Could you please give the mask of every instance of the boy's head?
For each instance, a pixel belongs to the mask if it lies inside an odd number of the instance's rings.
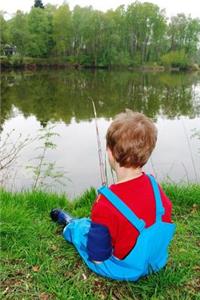
[[[119,165],[121,167],[132,168],[130,167],[136,168],[144,166],[148,160],[156,144],[157,138],[157,129],[151,119],[147,118],[144,114],[136,112],[130,110],[126,110],[126,112],[118,114],[113,121],[108,129],[106,137],[106,141],[107,147],[111,152],[114,159]]]

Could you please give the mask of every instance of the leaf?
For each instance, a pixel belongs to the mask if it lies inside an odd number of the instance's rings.
[[[59,248],[55,245],[52,245],[51,248],[54,252],[55,251]]]
[[[83,272],[82,274],[83,280],[86,280],[87,278],[87,277]]]
[[[40,300],[46,300],[50,299],[50,296],[47,294],[43,292],[43,293],[40,294],[39,297]]]
[[[9,287],[5,287],[7,288],[2,292],[3,296],[5,293],[6,295],[9,290]]]
[[[40,266],[36,265],[32,267],[32,270],[35,272],[39,272],[40,268]]]

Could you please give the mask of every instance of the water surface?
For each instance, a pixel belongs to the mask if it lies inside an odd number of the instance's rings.
[[[2,91],[1,116],[1,136],[2,142],[7,133],[15,129],[12,140],[18,139],[18,135],[35,137],[39,135],[39,130],[54,125],[53,131],[60,135],[53,138],[53,142],[57,145],[57,148],[46,153],[46,159],[50,162],[56,161],[57,168],[61,167],[71,181],[65,180],[66,186],[51,183],[50,188],[58,192],[67,192],[71,197],[80,193],[91,186],[97,187],[101,184],[100,180],[95,127],[91,98],[95,101],[98,117],[98,122],[103,149],[105,150],[105,136],[107,128],[115,115],[127,108],[141,112],[152,118],[155,122],[159,132],[157,146],[145,168],[147,172],[153,173],[160,181],[177,182],[200,182],[200,139],[196,136],[192,138],[193,130],[200,130],[200,74],[139,73],[115,71],[111,72],[105,71],[64,71],[52,70],[52,71],[13,73],[2,73],[1,77]],[[35,141],[25,148],[12,168],[2,182],[7,188],[17,190],[30,188],[33,183],[33,173],[25,167],[37,163],[33,159],[40,154],[41,141]]]

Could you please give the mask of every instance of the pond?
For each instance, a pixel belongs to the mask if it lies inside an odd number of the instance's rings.
[[[157,146],[144,170],[154,174],[160,182],[179,183],[200,182],[200,74],[196,73],[187,74],[183,73],[146,73],[127,71],[107,71],[103,70],[95,71],[87,70],[83,71],[73,70],[47,70],[34,72],[7,72],[1,74],[2,95],[1,112],[1,145],[9,133],[9,142],[15,144],[24,138],[33,139],[20,153],[9,169],[1,173],[1,184],[12,190],[25,190],[31,188],[34,184],[34,177],[38,171],[38,166],[43,150],[44,139],[40,139],[49,129],[56,134],[51,136],[51,142],[57,146],[53,149],[46,149],[44,159],[46,166],[53,165],[53,175],[59,170],[66,175],[61,179],[65,185],[59,183],[50,176],[47,182],[46,188],[60,193],[65,192],[71,197],[77,196],[91,186],[97,187],[101,185],[98,159],[97,144],[92,99],[96,107],[98,118],[98,123],[103,151],[105,153],[105,136],[107,128],[115,115],[127,108],[144,113],[155,121],[158,131],[158,139]],[[109,167],[107,169],[109,182],[112,183]],[[9,145],[7,151],[10,152]]]

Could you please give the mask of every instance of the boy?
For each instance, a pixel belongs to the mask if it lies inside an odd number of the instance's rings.
[[[85,218],[71,221],[64,230],[64,235],[65,239],[73,243],[89,268],[100,275],[120,280],[136,280],[142,276],[149,274],[152,271],[157,271],[165,265],[167,260],[167,247],[174,234],[175,225],[171,223],[171,203],[153,177],[145,174],[142,169],[148,160],[156,144],[157,136],[157,130],[152,121],[142,114],[126,110],[127,111],[116,116],[108,129],[106,137],[107,151],[109,162],[117,177],[117,183],[110,186],[110,188],[103,187],[99,189],[99,195],[92,208],[91,216],[91,220]],[[64,213],[56,210],[58,219]]]

